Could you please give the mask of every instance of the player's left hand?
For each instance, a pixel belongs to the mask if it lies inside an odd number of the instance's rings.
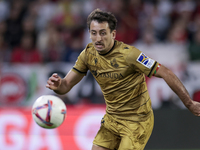
[[[192,104],[187,108],[196,116],[200,116],[200,103],[196,101],[192,101]]]

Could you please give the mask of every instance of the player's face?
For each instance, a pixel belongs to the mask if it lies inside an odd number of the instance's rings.
[[[92,21],[90,25],[90,37],[94,46],[97,51],[101,54],[107,53],[112,47],[114,43],[115,35],[116,37],[116,30],[113,30],[111,33],[110,30],[109,26],[107,22],[98,23],[97,21]]]

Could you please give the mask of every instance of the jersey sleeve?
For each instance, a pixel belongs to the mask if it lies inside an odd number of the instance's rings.
[[[86,50],[83,50],[78,57],[76,62],[72,69],[72,71],[76,72],[77,73],[86,75],[88,70],[88,68],[86,64],[87,64],[86,61]]]
[[[152,76],[156,71],[157,66],[158,68],[159,63],[146,55],[142,52],[134,47],[128,54],[126,58],[127,63],[131,66],[137,71],[139,71],[143,73],[148,77],[152,77]]]

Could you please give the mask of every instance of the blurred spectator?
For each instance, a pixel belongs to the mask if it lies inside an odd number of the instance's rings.
[[[190,60],[195,61],[196,60],[200,61],[200,30],[196,32],[194,37],[194,41],[193,39],[189,44],[188,50],[189,54]]]
[[[77,58],[81,52],[84,48],[82,45],[81,38],[76,37],[76,38],[73,39],[71,44],[66,48],[64,56],[64,61],[68,62],[72,62],[72,63],[76,61],[77,59]]]
[[[22,37],[20,46],[15,48],[14,49],[11,55],[11,62],[14,63],[41,63],[42,61],[42,57],[37,48],[36,49],[33,43],[33,38],[32,36],[27,34]]]
[[[132,45],[134,46],[140,50],[143,51],[150,51],[154,50],[158,48],[158,44],[159,44],[154,32],[153,33],[153,29],[148,29],[144,31],[143,30],[142,37],[138,40]]]
[[[187,13],[192,12],[195,10],[195,1],[191,0],[180,0],[176,2],[175,7],[175,11],[180,15],[182,15],[186,17],[188,16],[185,16]]]
[[[56,30],[54,25],[50,23],[49,23],[45,29],[38,33],[37,43],[36,41],[36,43],[39,50],[43,53],[45,53],[43,52],[47,49],[48,43],[49,42],[47,42],[50,37],[51,34],[56,32],[54,31]]]
[[[33,0],[29,2],[27,8],[26,15],[25,13],[26,17],[29,17],[33,19],[34,21],[35,22],[36,22],[38,15],[38,8],[39,10],[38,6],[38,2],[34,0]],[[33,25],[36,27],[36,24]]]
[[[37,33],[35,27],[35,21],[34,23],[35,20],[31,17],[27,17],[23,19],[22,24],[22,33],[23,35],[28,34],[32,36],[34,41],[34,45],[35,45],[37,36]]]
[[[110,2],[110,0],[85,0],[83,4],[82,5],[82,11],[83,11],[82,13],[85,17],[86,19],[89,13],[90,14],[94,9],[98,8],[102,10],[107,10],[108,8],[108,6]]]
[[[47,62],[54,62],[61,61],[63,56],[63,52],[65,48],[64,42],[60,32],[58,28],[52,23],[49,23],[45,30],[39,33],[37,41],[37,46],[39,49],[39,50],[43,56],[44,61]]]
[[[115,15],[118,21],[117,30],[116,39],[125,43],[130,44],[134,43],[137,40],[138,36],[138,20],[137,16],[132,9],[129,4],[130,4],[129,1],[117,0],[115,1],[115,5],[111,5],[110,7],[110,11]]]
[[[4,40],[4,38],[1,34],[0,36],[0,63],[3,62],[10,62],[10,50],[9,50],[7,45]]]
[[[10,13],[8,19],[6,21],[6,25],[7,31],[6,29],[5,39],[7,43],[8,43],[10,47],[14,47],[19,45],[22,33],[22,27],[21,25],[24,13],[24,9],[25,5],[24,7],[25,4],[23,0],[17,0],[13,1],[13,2],[11,6]]]
[[[4,37],[5,39],[5,35],[7,30],[6,22],[4,21],[3,21],[1,22],[0,23],[0,35]]]
[[[61,61],[63,56],[63,52],[65,48],[63,41],[61,38],[60,33],[57,29],[53,29],[49,34],[49,36],[47,41],[47,45],[46,49],[44,53],[44,58],[45,62],[57,62]]]
[[[178,44],[185,45],[189,38],[191,38],[199,29],[199,16],[200,1],[181,0],[171,1],[173,0],[155,0],[151,1],[145,0],[125,0],[127,1],[119,0],[86,0],[82,1],[78,0],[31,0],[27,1],[23,0],[12,0],[9,7],[9,2],[4,0],[0,0],[0,9],[2,6],[0,17],[6,19],[5,23],[0,21],[0,34],[4,36],[5,34],[5,42],[11,47],[16,47],[20,42],[21,36],[25,34],[30,34],[35,42],[36,40],[37,47],[44,57],[43,57],[46,62],[53,61],[73,61],[77,55],[85,46],[84,40],[88,42],[89,38],[82,35],[88,36],[88,32],[85,21],[88,14],[97,7],[101,9],[110,11],[115,14],[118,20],[117,35],[116,39],[121,40],[129,44],[139,44],[144,43],[143,48],[154,49],[159,42],[167,41],[167,44]]]
[[[196,27],[194,26],[197,26],[193,24],[194,14],[195,11],[197,7],[196,6],[195,1],[187,0],[181,0],[177,1],[174,5],[174,10],[171,16],[172,24],[172,25],[176,22],[179,22],[176,20],[179,20],[180,26],[185,26],[185,27],[187,31],[187,35],[186,40],[191,40],[191,37],[194,32],[194,31]],[[172,26],[170,27],[172,28]],[[194,27],[191,27],[192,26]]]
[[[161,41],[163,41],[166,37],[166,33],[170,26],[170,17],[172,4],[168,1],[164,0],[165,1],[159,1],[158,4],[156,4],[153,8],[152,13],[150,17],[152,26],[153,26],[156,37]]]
[[[186,43],[188,39],[188,33],[186,29],[186,25],[184,21],[185,20],[180,19],[176,21],[171,27],[168,32],[167,39],[166,39],[169,43],[180,44],[186,44]]]
[[[64,41],[67,46],[70,45],[75,37],[74,38],[74,33],[78,34],[82,34],[86,25],[84,13],[81,12],[83,11],[82,4],[86,1],[81,1],[65,0],[61,0],[58,2],[58,6],[56,7],[55,14],[52,21],[53,21],[60,30],[62,30],[62,37]]]
[[[8,16],[9,12],[9,5],[8,1],[4,0],[0,0],[0,22],[5,20]]]
[[[171,1],[167,0],[163,0],[161,1],[146,1],[144,2],[142,7],[142,11],[139,10],[140,14],[139,15],[139,22],[140,32],[149,28],[152,28],[154,33],[155,33],[156,38],[160,41],[164,41],[166,37],[167,30],[169,29],[171,24],[171,20],[170,16],[173,9],[173,5]]]
[[[80,53],[85,47],[86,45],[83,46],[83,42],[84,42],[83,38],[84,36],[84,31],[83,33],[84,29],[81,27],[74,29],[71,33],[71,38],[69,38],[70,42],[65,42],[66,46],[66,48],[64,52],[63,59],[63,61],[70,62],[75,62],[77,58]]]
[[[190,41],[193,40],[195,34],[199,29],[200,31],[200,13],[198,13],[194,15],[193,19],[191,19],[191,20],[188,24],[188,31],[190,36],[189,39]]]
[[[35,5],[37,5],[37,14],[38,14],[37,18],[36,27],[38,31],[40,31],[44,30],[49,21],[51,20],[54,15],[56,6],[55,5],[54,3],[49,0],[36,0],[39,2]]]
[[[82,15],[81,13],[82,9],[80,1],[66,0],[60,0],[58,3],[57,8],[56,6],[55,13],[53,19],[57,25],[59,25],[68,29],[71,29],[76,28],[83,25],[85,22],[84,23]]]

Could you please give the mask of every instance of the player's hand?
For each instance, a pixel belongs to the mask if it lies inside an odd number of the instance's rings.
[[[192,101],[192,105],[189,105],[191,106],[187,108],[196,116],[200,116],[200,103],[196,101]]]
[[[52,90],[58,90],[58,89],[61,84],[61,79],[62,81],[61,77],[59,77],[57,73],[53,73],[55,74],[52,74],[51,78],[50,76],[47,82],[46,87]]]

